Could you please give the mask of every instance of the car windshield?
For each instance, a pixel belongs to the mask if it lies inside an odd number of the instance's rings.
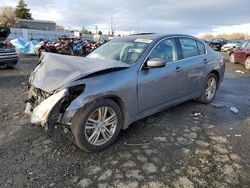
[[[108,42],[95,50],[86,57],[90,58],[99,59],[111,60],[115,60],[123,62],[127,64],[132,64],[136,62],[141,55],[152,40],[147,40],[149,39],[143,40],[137,40],[137,39],[133,41],[118,41],[116,40]]]
[[[244,41],[241,45],[240,48],[247,48],[247,46],[250,46],[250,41],[246,40],[248,41]]]

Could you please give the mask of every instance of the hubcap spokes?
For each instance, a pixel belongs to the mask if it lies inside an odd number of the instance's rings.
[[[214,97],[216,90],[216,82],[215,78],[211,77],[207,82],[207,86],[205,91],[205,95],[208,100],[210,100]]]
[[[117,117],[115,112],[112,108],[108,107],[104,106],[106,107],[100,107],[94,111],[92,113],[89,117],[86,123],[85,128],[85,135],[89,143],[93,145],[101,145],[106,143],[113,136],[116,129],[117,123]]]

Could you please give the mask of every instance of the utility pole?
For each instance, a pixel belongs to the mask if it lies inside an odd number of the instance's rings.
[[[98,26],[97,25],[95,26],[96,34],[98,34]]]
[[[110,28],[111,26],[110,30],[111,28],[110,33],[113,37],[115,31],[114,31],[113,18],[113,14],[111,17],[111,25]]]

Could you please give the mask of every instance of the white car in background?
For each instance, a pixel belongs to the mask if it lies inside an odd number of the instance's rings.
[[[229,43],[226,44],[221,47],[221,51],[224,52],[231,51],[236,48],[240,46],[241,45],[243,41],[239,40],[230,40]]]

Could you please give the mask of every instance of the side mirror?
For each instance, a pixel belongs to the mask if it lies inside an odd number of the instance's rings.
[[[146,68],[158,68],[165,67],[167,62],[166,60],[159,58],[153,58],[149,59],[146,63]]]

